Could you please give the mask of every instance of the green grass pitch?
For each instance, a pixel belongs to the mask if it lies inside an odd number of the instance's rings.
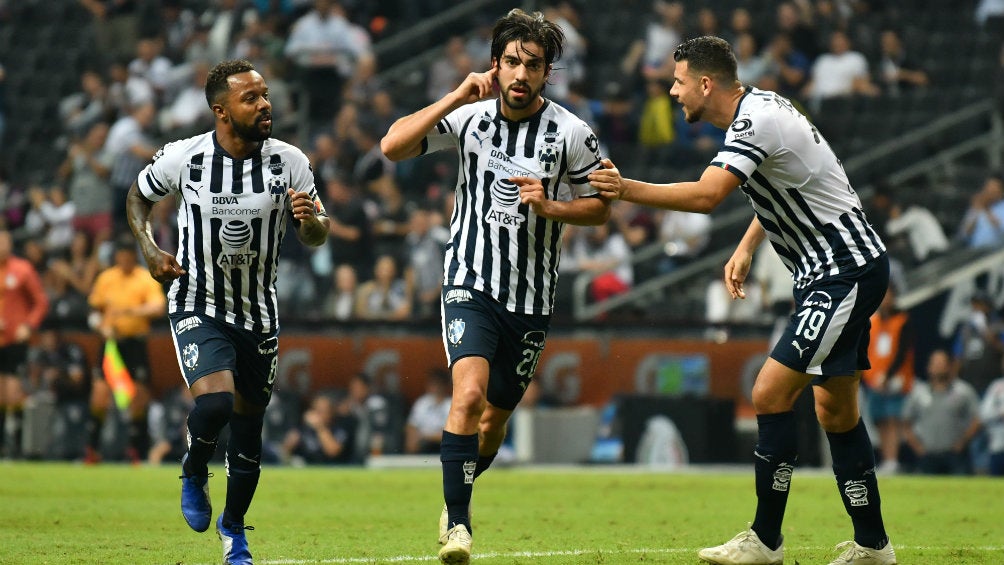
[[[752,472],[657,472],[620,468],[552,469],[494,468],[479,479],[474,496],[474,564],[618,564],[623,563],[698,564],[696,549],[723,542],[742,529],[753,514]],[[178,470],[174,467],[84,466],[57,464],[0,463],[0,564],[208,564],[220,562],[220,545],[212,530],[200,535],[188,529],[180,515]],[[436,533],[441,504],[440,475],[437,469],[400,469],[264,468],[257,496],[246,521],[257,528],[248,534],[256,564],[359,563],[435,563]],[[936,478],[893,476],[880,478],[886,522],[901,565],[1004,564],[1004,480],[983,478]],[[784,528],[787,564],[829,563],[835,544],[853,536],[831,476],[811,470],[795,474]],[[225,487],[224,469],[215,467],[211,486],[216,512],[223,508]]]

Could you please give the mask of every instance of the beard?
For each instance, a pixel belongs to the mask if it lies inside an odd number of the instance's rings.
[[[505,88],[503,92],[503,102],[509,107],[515,110],[521,110],[526,108],[532,104],[540,95],[543,89],[543,84],[539,89],[533,90],[527,83],[515,83]],[[516,100],[512,97],[511,92],[512,88],[517,85],[528,90],[524,96],[523,100]]]
[[[271,136],[272,128],[271,123],[267,126],[262,125],[262,121],[267,117],[259,115],[252,124],[241,123],[235,120],[231,122],[234,131],[240,138],[250,142],[260,142],[266,140]],[[268,119],[272,118],[269,114]]]

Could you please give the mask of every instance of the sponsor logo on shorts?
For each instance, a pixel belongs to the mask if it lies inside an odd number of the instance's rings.
[[[843,492],[851,506],[864,506],[869,504],[868,497],[868,488],[865,486],[864,481],[845,481]]]
[[[278,338],[274,336],[262,342],[258,346],[258,351],[260,355],[270,355],[274,354],[278,352]]]
[[[197,316],[190,316],[179,321],[176,326],[176,334],[180,335],[184,333],[201,325],[201,319]]]
[[[806,351],[808,351],[809,347],[802,348],[796,340],[792,340],[791,344],[799,353],[799,358],[801,359]]]
[[[775,471],[773,475],[773,484],[772,489],[777,491],[786,492],[789,490],[790,483],[793,471],[793,466],[786,463],[781,463]]]
[[[467,302],[472,300],[472,295],[470,291],[466,289],[452,289],[446,292],[445,302],[449,304],[456,303]]]
[[[197,344],[191,343],[185,346],[182,352],[182,359],[185,366],[188,370],[193,370],[197,367],[199,359],[199,348]]]
[[[522,344],[541,349],[545,346],[546,334],[544,331],[537,330],[528,332],[522,337]]]
[[[833,299],[828,293],[821,291],[812,291],[809,295],[803,302],[802,306],[807,307],[814,307],[824,310],[832,309]]]
[[[447,335],[448,339],[452,345],[458,345],[462,340],[465,330],[466,324],[464,320],[459,318],[451,320],[447,329]]]

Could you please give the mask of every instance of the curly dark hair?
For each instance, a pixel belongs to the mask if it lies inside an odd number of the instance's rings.
[[[233,75],[255,70],[254,64],[246,60],[227,60],[219,63],[210,69],[207,77],[205,89],[205,95],[210,108],[218,100],[220,96],[229,91],[229,87],[227,78]]]
[[[690,71],[700,75],[709,75],[716,79],[727,83],[737,81],[737,61],[731,46],[726,40],[713,36],[701,36],[686,41],[679,45],[674,52],[674,58],[676,62],[687,60]]]
[[[545,19],[541,12],[534,12],[530,14],[517,8],[497,20],[492,30],[491,58],[495,61],[500,59],[507,45],[514,40],[524,42],[537,42],[544,48],[544,59],[546,64],[549,68],[552,63],[560,58],[563,52],[564,35],[559,26]]]

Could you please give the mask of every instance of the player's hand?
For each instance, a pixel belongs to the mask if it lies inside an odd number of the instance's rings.
[[[529,206],[537,215],[543,215],[543,207],[548,200],[542,184],[540,180],[530,177],[511,177],[509,180],[518,186],[520,190],[520,197],[521,203]]]
[[[743,286],[750,269],[753,255],[746,251],[737,249],[736,251],[726,264],[724,270],[724,282],[728,291],[733,299],[745,299],[746,295]]]
[[[151,276],[160,283],[164,283],[169,282],[182,276],[187,273],[177,262],[174,256],[157,248],[155,254],[150,254],[144,253]]]
[[[298,192],[291,188],[286,189],[291,201],[291,210],[295,219],[301,221],[316,218],[317,211],[313,200],[307,192]]]
[[[588,179],[591,185],[599,191],[601,196],[610,200],[616,200],[621,198],[624,192],[624,187],[619,170],[610,159],[601,159],[602,168],[594,171],[588,175]]]
[[[488,71],[480,73],[470,72],[463,82],[454,90],[454,94],[458,96],[464,104],[474,103],[487,98],[495,96],[497,68],[493,66]]]

